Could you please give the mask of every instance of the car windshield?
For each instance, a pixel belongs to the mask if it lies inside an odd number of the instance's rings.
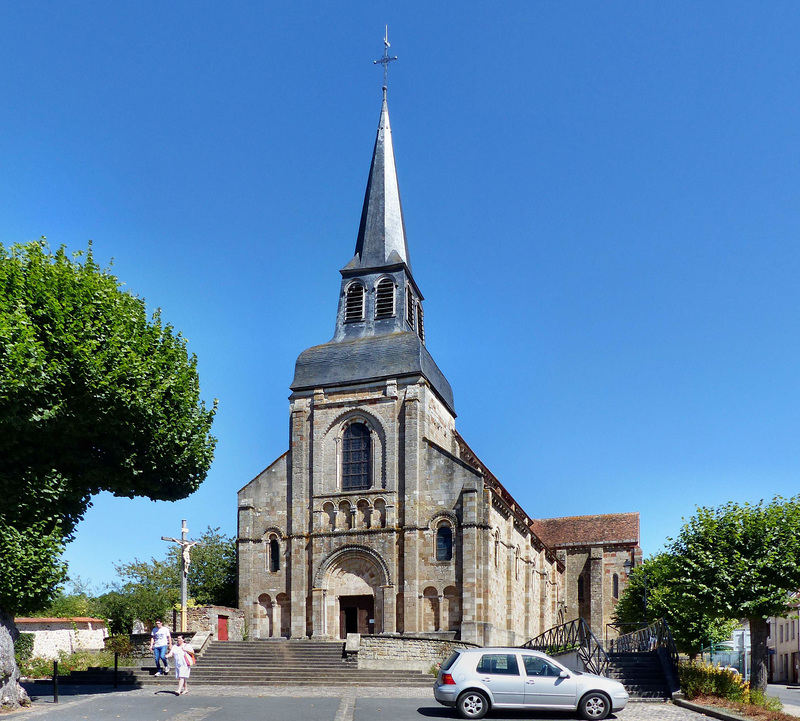
[[[459,652],[453,652],[447,659],[445,662],[441,664],[441,670],[445,671],[449,669],[453,664],[460,654]]]

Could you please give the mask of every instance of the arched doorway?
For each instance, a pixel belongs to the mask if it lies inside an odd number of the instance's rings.
[[[314,635],[345,639],[348,633],[372,634],[387,631],[387,612],[394,620],[394,587],[389,585],[388,570],[385,563],[378,553],[366,547],[351,546],[336,551],[323,561],[317,574],[314,593],[318,597],[314,604]]]

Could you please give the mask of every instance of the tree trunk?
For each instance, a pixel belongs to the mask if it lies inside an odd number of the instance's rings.
[[[751,668],[750,685],[751,689],[759,689],[766,694],[768,679],[768,651],[767,640],[769,632],[769,625],[767,619],[759,617],[748,619],[750,628],[751,648]]]
[[[26,692],[18,683],[20,675],[16,663],[14,651],[14,642],[17,638],[19,633],[14,622],[14,617],[0,607],[0,704],[3,709],[13,709],[23,705],[29,705],[30,701]]]

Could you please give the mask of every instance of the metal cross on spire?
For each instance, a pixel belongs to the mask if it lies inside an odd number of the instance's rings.
[[[388,24],[385,28],[384,47],[384,53],[382,58],[374,61],[374,64],[379,64],[383,65],[384,79],[383,86],[383,90],[386,91],[388,78],[388,67],[390,62],[398,59],[397,56],[389,56],[388,52],[390,45],[388,38]]]

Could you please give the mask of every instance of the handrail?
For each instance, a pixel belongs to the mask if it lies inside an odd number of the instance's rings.
[[[575,650],[589,672],[608,676],[608,656],[601,643],[597,640],[587,622],[583,618],[579,618],[552,628],[525,643],[521,647],[540,651],[552,655]]]
[[[666,620],[662,618],[646,627],[630,633],[622,635],[611,641],[611,649],[616,652],[628,652],[641,653],[655,651],[660,648],[665,649],[676,678],[678,667],[678,651]]]

